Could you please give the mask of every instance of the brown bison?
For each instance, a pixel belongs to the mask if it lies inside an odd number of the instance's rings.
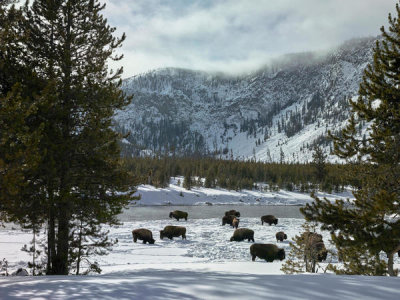
[[[317,242],[311,245],[310,250],[311,258],[314,259],[319,262],[325,261],[327,257],[327,251],[323,241],[319,242]]]
[[[160,239],[162,239],[165,237],[166,237],[172,240],[174,238],[172,237],[177,237],[182,236],[182,239],[186,239],[186,228],[181,226],[167,226],[162,230],[160,232]]]
[[[261,259],[265,259],[268,262],[272,262],[277,259],[281,260],[285,259],[285,250],[281,248],[278,248],[276,245],[272,244],[254,244],[250,246],[250,253],[252,257],[252,261],[255,261],[256,256],[257,257]]]
[[[250,229],[245,228],[241,228],[235,230],[233,235],[230,240],[231,242],[234,241],[242,241],[247,239],[249,241],[253,241],[254,243],[254,231]]]
[[[136,229],[132,231],[133,240],[136,244],[137,240],[142,240],[145,245],[147,241],[150,244],[154,244],[155,240],[154,241],[152,233],[150,230],[143,228],[139,228],[141,229]]]
[[[227,224],[231,225],[232,227],[233,225],[233,221],[236,217],[233,215],[227,215],[229,216],[224,216],[222,219],[222,224],[223,226]]]
[[[181,211],[177,210],[176,210],[172,212],[170,212],[169,217],[171,218],[175,218],[178,222],[179,220],[180,219],[185,219],[187,222],[188,213],[186,212]]]
[[[261,217],[262,226],[264,223],[268,223],[270,225],[274,224],[276,225],[278,224],[278,220],[275,216],[271,215],[265,215]]]
[[[281,231],[276,233],[276,237],[277,241],[283,242],[282,241],[287,239],[287,235],[283,232]]]
[[[305,245],[305,254],[306,258],[321,262],[327,259],[327,251],[323,241],[322,235],[314,232],[303,232],[301,236],[302,239]]]
[[[239,219],[235,217],[232,222],[232,227],[237,229],[239,224],[240,219],[239,221]]]
[[[225,212],[225,216],[227,216],[232,215],[236,217],[240,217],[240,212],[235,210],[230,210]]]

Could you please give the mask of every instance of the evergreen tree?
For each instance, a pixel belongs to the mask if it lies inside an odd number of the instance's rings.
[[[187,189],[187,190],[191,190],[193,183],[191,172],[192,172],[190,166],[187,166],[185,169],[184,181],[183,182],[183,187]]]
[[[131,175],[122,168],[118,143],[120,136],[111,129],[114,110],[122,108],[129,100],[120,91],[122,68],[113,73],[108,71],[107,63],[109,59],[117,60],[123,58],[112,53],[123,43],[124,37],[116,38],[112,35],[115,29],[110,27],[101,13],[105,6],[94,0],[75,1],[71,0],[54,1],[38,0],[23,8],[23,19],[18,23],[20,32],[26,33],[26,37],[20,41],[24,52],[20,60],[24,69],[28,70],[21,80],[23,86],[18,89],[18,85],[12,90],[13,94],[2,95],[1,114],[2,132],[5,127],[8,132],[0,142],[0,170],[5,170],[0,176],[2,202],[8,215],[22,222],[47,222],[47,274],[68,274],[74,246],[82,250],[83,243],[76,244],[73,232],[79,232],[89,237],[102,240],[99,223],[118,224],[116,216],[126,204],[130,193],[119,193],[129,191],[132,180]],[[1,65],[9,67],[13,61],[8,61],[2,57]],[[90,230],[80,230],[85,223]],[[15,181],[14,191],[10,188]],[[21,211],[31,212],[22,215]],[[8,45],[14,46],[8,39]],[[1,82],[1,87],[7,86]],[[104,243],[98,245],[103,248]]]
[[[334,242],[342,253],[343,260],[350,263],[345,264],[345,271],[351,273],[363,273],[381,275],[383,262],[379,255],[381,251],[385,253],[387,260],[387,271],[390,276],[395,276],[397,272],[393,268],[393,256],[400,248],[400,220],[395,218],[400,212],[400,180],[400,57],[400,7],[396,4],[397,17],[392,17],[389,13],[389,32],[382,27],[382,40],[377,41],[373,53],[374,59],[372,64],[367,66],[359,91],[359,96],[357,100],[351,102],[352,114],[347,127],[343,129],[340,136],[334,138],[335,154],[344,159],[353,163],[353,170],[347,175],[356,177],[360,184],[359,189],[353,193],[356,199],[352,205],[347,201],[338,201],[334,203],[316,198],[314,203],[302,209],[307,219],[323,223],[322,227],[332,232]],[[370,124],[368,130],[369,134],[365,139],[358,134],[358,125],[363,122]]]
[[[313,162],[315,169],[315,173],[316,177],[319,182],[323,182],[326,176],[326,156],[323,150],[320,146],[316,146],[314,147],[313,158]]]

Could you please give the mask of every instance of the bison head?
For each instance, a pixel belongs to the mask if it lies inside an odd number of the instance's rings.
[[[154,244],[155,242],[155,240],[154,239],[150,239],[149,244]]]
[[[172,218],[173,217],[173,213],[171,212],[170,211],[169,217]]]
[[[164,230],[160,230],[160,239],[163,239],[164,237]]]
[[[279,249],[277,255],[278,259],[282,261],[283,260],[285,259],[285,250],[283,249]]]

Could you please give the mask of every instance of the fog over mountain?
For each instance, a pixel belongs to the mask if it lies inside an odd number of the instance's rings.
[[[363,71],[372,60],[372,51],[376,38],[363,38],[348,41],[333,50],[322,52],[310,52],[285,55],[249,74],[236,76],[177,68],[166,68],[155,70],[126,79],[123,83],[123,90],[129,95],[134,95],[131,104],[125,109],[116,113],[115,118],[116,128],[123,133],[131,133],[123,141],[123,155],[142,155],[146,153],[185,155],[199,154],[238,159],[254,159],[264,161],[309,161],[311,157],[311,149],[316,144],[321,145],[328,154],[332,146],[325,136],[328,130],[336,132],[345,124],[350,111],[347,99],[356,96]],[[365,128],[360,128],[360,134],[365,134]],[[331,161],[336,159],[330,155]]]

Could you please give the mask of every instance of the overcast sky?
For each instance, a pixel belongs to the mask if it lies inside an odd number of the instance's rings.
[[[386,28],[388,12],[395,12],[396,0],[106,0],[107,7],[104,12],[111,26],[117,27],[117,33],[126,32],[127,38],[121,50],[125,57],[122,61],[124,68],[124,78],[153,69],[164,67],[177,67],[233,73],[248,72],[265,64],[270,59],[286,53],[325,49],[335,46],[346,40],[356,37],[375,36],[380,33],[379,28],[384,24]]]

